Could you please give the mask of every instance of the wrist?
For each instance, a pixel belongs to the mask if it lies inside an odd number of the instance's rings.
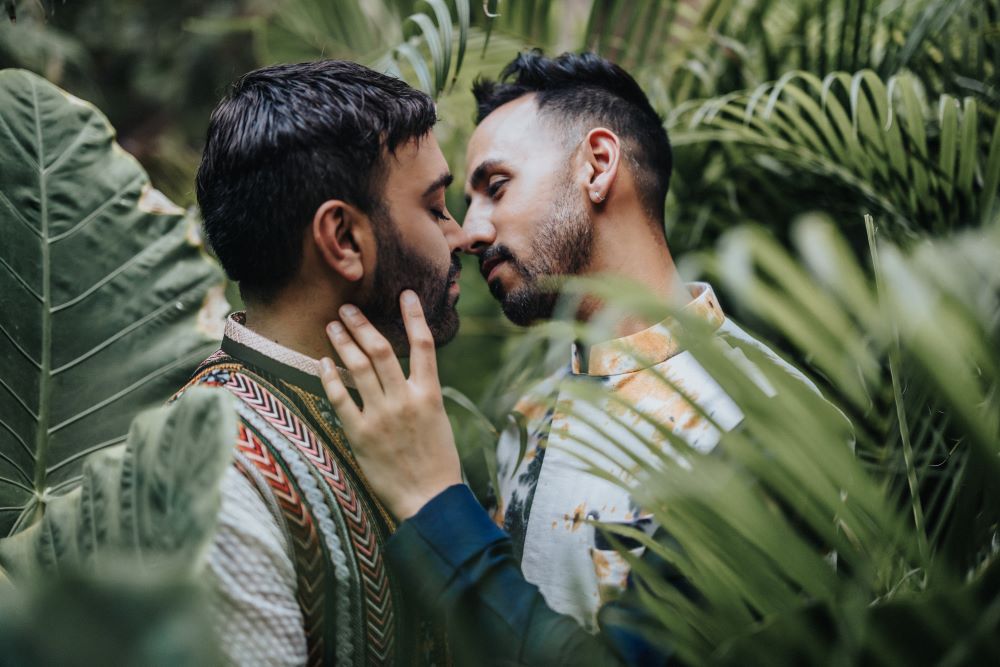
[[[411,518],[415,515],[427,504],[447,489],[456,484],[463,484],[461,478],[453,480],[445,480],[397,499],[389,509],[392,514],[401,522]]]

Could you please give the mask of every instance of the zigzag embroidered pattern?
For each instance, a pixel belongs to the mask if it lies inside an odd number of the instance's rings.
[[[266,480],[279,504],[294,542],[293,547],[296,557],[297,597],[303,613],[307,647],[307,665],[322,665],[324,652],[323,615],[325,572],[322,550],[313,517],[306,509],[300,496],[269,450],[245,425],[240,423],[236,447]]]
[[[280,432],[287,437],[316,468],[329,486],[340,507],[349,530],[362,579],[366,609],[366,635],[368,642],[368,663],[373,664],[391,664],[394,646],[394,614],[388,578],[375,534],[355,491],[337,464],[308,427],[269,392],[247,376],[239,373],[230,373],[225,387],[252,408]]]

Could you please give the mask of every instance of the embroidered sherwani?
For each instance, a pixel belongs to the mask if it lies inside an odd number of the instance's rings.
[[[448,661],[430,627],[408,614],[400,590],[389,577],[383,558],[384,547],[395,523],[369,490],[322,388],[317,361],[274,343],[248,330],[240,313],[229,317],[221,349],[203,362],[188,385],[216,386],[233,394],[239,419],[235,464],[223,481],[223,498],[218,532],[208,557],[208,573],[213,590],[214,617],[228,661],[239,664],[326,664],[351,665],[444,663]]]
[[[524,577],[539,588],[551,610],[572,616],[587,629],[594,630],[597,609],[625,589],[629,569],[626,562],[586,519],[632,526],[651,534],[655,527],[650,516],[634,503],[626,488],[586,472],[581,456],[618,479],[630,480],[632,471],[623,468],[613,450],[622,448],[651,461],[651,455],[639,439],[652,443],[668,454],[674,452],[666,437],[650,421],[666,426],[698,452],[709,452],[717,443],[721,434],[674,387],[680,389],[727,431],[743,420],[741,411],[689,352],[682,350],[671,332],[672,322],[666,321],[634,335],[585,348],[573,347],[571,364],[544,382],[514,408],[527,422],[528,442],[520,464],[520,429],[516,425],[504,432],[498,444],[499,504],[494,517],[511,536],[515,556],[519,556]],[[709,284],[695,283],[688,286],[693,298],[685,312],[706,321],[728,353],[749,361],[729,340],[758,347],[808,384],[803,376],[725,316]],[[567,389],[572,382],[595,382],[629,406],[607,397],[595,403],[574,399]],[[642,548],[632,549],[639,556]]]

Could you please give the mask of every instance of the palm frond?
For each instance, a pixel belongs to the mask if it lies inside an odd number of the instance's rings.
[[[883,79],[869,69],[855,74],[833,73],[822,79],[805,71],[789,72],[774,83],[765,84],[751,91],[678,106],[667,120],[675,146],[715,143],[738,147],[737,160],[762,154],[788,168],[794,178],[803,170],[853,191],[857,203],[884,216],[906,233],[922,229],[941,231],[962,224],[983,222],[993,216],[1000,165],[1000,124],[995,113],[970,98],[960,101],[946,94],[929,103],[921,80],[909,73]]]
[[[644,559],[622,550],[640,583],[640,597],[654,620],[653,637],[665,638],[688,664],[791,664],[819,646],[826,655],[870,655],[877,665],[908,653],[906,641],[885,633],[876,638],[858,633],[847,617],[856,611],[880,625],[909,612],[935,627],[925,591],[946,591],[960,618],[974,618],[982,595],[996,586],[984,577],[996,560],[1000,470],[996,457],[1000,431],[996,407],[1000,365],[995,317],[1000,289],[1000,241],[996,226],[964,231],[946,239],[899,246],[879,239],[872,248],[879,267],[861,264],[842,235],[830,221],[816,216],[801,220],[792,235],[801,251],[796,259],[763,230],[746,226],[727,234],[716,253],[705,253],[701,265],[736,301],[787,340],[808,360],[807,369],[831,399],[847,401],[838,410],[756,347],[729,341],[740,353],[726,352],[702,326],[636,288],[625,291],[615,280],[585,279],[564,286],[568,299],[586,292],[648,320],[669,313],[684,323],[684,347],[738,405],[745,418],[737,429],[724,434],[713,456],[700,455],[637,405],[623,406],[651,423],[673,452],[664,456],[664,444],[640,435],[616,409],[605,412],[599,425],[584,406],[624,400],[591,382],[568,387],[570,417],[588,428],[562,444],[593,475],[624,486],[671,538],[666,542],[621,526],[597,524],[611,536],[631,538],[671,565],[700,595],[696,604],[685,591],[672,586]],[[551,338],[607,340],[597,321],[589,327],[554,323],[542,327]],[[954,643],[988,652],[982,632],[962,629]],[[954,645],[926,642],[931,655],[946,654]],[[783,641],[767,642],[778,627],[794,635]]]
[[[581,44],[639,73],[643,87],[663,90],[660,107],[664,109],[696,97],[715,96],[755,86],[795,68],[823,77],[830,71],[873,69],[884,79],[914,63],[944,91],[954,94],[972,94],[996,103],[997,89],[981,83],[994,79],[998,61],[994,33],[1000,6],[997,0],[978,2],[935,0],[893,3],[882,0],[799,0],[792,2],[773,0],[661,0],[639,3],[608,1],[594,2]]]

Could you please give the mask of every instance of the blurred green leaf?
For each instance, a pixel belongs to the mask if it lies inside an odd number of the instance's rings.
[[[21,590],[5,594],[0,603],[0,665],[14,667],[91,667],[95,665],[114,665],[124,667],[166,667],[178,665],[205,667],[223,664],[213,631],[206,594],[191,581],[139,569],[133,561],[114,562],[107,559],[108,571],[101,575],[71,569],[59,577],[45,579]]]
[[[12,536],[0,540],[0,565],[13,580],[23,582],[67,571],[82,570],[106,574],[119,562],[134,562],[150,573],[159,569],[179,573],[191,573],[198,567],[212,539],[220,504],[219,480],[231,460],[232,444],[238,430],[231,397],[226,392],[194,387],[185,392],[174,404],[143,413],[134,420],[124,446],[101,451],[86,458],[80,485],[72,491],[49,500],[43,518]]]

